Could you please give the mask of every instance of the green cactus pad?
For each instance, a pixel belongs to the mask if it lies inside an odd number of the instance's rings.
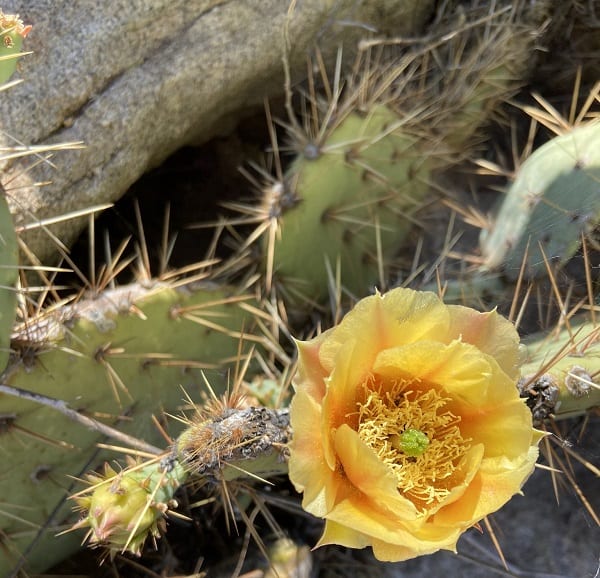
[[[425,159],[415,147],[417,139],[401,132],[397,115],[384,106],[376,106],[364,116],[354,111],[345,117],[316,150],[295,160],[286,175],[285,182],[294,199],[293,206],[283,209],[279,221],[280,235],[274,242],[273,269],[275,278],[285,289],[321,302],[328,295],[328,270],[334,275],[339,265],[342,286],[360,296],[378,281],[378,242],[384,259],[399,249],[412,225],[410,216],[418,207],[428,189],[429,169]]]
[[[526,276],[533,278],[545,272],[544,255],[553,264],[561,265],[570,259],[579,248],[582,235],[594,229],[600,217],[600,123],[595,122],[575,128],[569,133],[556,137],[535,151],[522,165],[514,182],[503,199],[491,229],[482,232],[480,242],[485,267],[492,270],[502,267],[509,278],[514,279],[518,276],[522,262],[526,258]]]
[[[0,184],[0,372],[6,367],[8,361],[10,348],[10,338],[15,318],[15,311],[17,302],[16,283],[18,275],[18,255],[17,240],[11,216],[3,188]]]
[[[14,360],[2,377],[3,383],[65,401],[74,409],[146,441],[164,447],[167,443],[158,433],[151,416],[161,417],[164,411],[176,414],[183,403],[184,389],[196,400],[206,378],[217,394],[224,393],[227,381],[226,365],[238,357],[241,333],[252,339],[253,318],[248,309],[249,298],[237,295],[233,289],[189,285],[176,288],[158,282],[150,287],[136,284],[106,291],[97,299],[81,301],[73,306],[56,310],[24,328],[21,357]],[[74,481],[68,476],[81,476],[106,458],[96,447],[97,442],[107,441],[99,434],[69,420],[52,409],[18,398],[0,394],[0,451],[10,467],[0,478],[1,505],[0,530],[3,540],[0,556],[0,575],[6,576],[17,562],[20,553],[25,555],[29,572],[42,571],[77,547],[82,536],[56,536],[70,517],[70,504],[63,505]],[[175,436],[178,427],[170,421],[169,434]],[[247,352],[252,343],[246,342],[242,350]],[[113,451],[108,459],[119,457]]]
[[[22,46],[23,38],[27,35],[32,26],[24,26],[17,16],[5,14],[0,10],[0,85],[8,81],[16,69],[17,60]]]

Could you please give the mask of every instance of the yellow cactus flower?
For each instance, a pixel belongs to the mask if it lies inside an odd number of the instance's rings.
[[[532,416],[517,391],[519,338],[512,324],[495,312],[483,313],[461,306],[445,305],[435,294],[399,289],[362,299],[338,326],[311,340],[298,343],[299,366],[291,408],[291,422],[294,434],[290,446],[289,475],[297,490],[303,493],[303,509],[327,521],[318,545],[337,544],[355,548],[371,546],[377,559],[396,562],[443,549],[455,551],[459,535],[515,496],[534,469],[541,434],[532,427]]]

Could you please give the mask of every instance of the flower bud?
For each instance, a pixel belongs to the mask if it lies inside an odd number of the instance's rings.
[[[89,476],[94,483],[86,495],[75,497],[80,508],[86,511],[86,516],[72,528],[89,527],[88,536],[90,544],[106,545],[112,553],[119,551],[128,551],[139,556],[143,545],[148,536],[158,537],[165,526],[164,517],[169,508],[177,505],[172,496],[187,475],[177,463],[168,472],[161,464],[154,463],[138,469],[133,468],[116,473],[110,466],[106,465],[104,476]]]

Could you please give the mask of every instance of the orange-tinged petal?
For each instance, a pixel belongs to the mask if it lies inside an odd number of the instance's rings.
[[[476,405],[488,386],[486,376],[490,374],[491,370],[487,357],[477,353],[476,347],[455,340],[447,345],[432,341],[424,341],[382,351],[378,355],[373,367],[374,373],[388,379],[411,379],[415,378],[425,383],[424,387],[438,386],[452,396]]]
[[[450,493],[440,505],[429,510],[435,524],[453,527],[460,527],[464,528],[472,526],[478,519],[473,518],[477,507],[477,500],[471,492],[474,482],[477,478],[480,466],[483,460],[484,448],[480,443],[470,448],[469,452],[464,456],[457,468],[459,473],[456,477],[462,480],[458,485],[451,489]],[[450,508],[452,504],[459,504],[455,509]]]
[[[378,352],[383,349],[425,339],[433,339],[448,332],[449,316],[446,308],[435,294],[426,292],[418,292],[407,289],[396,289],[383,295],[379,294],[363,299],[347,314],[339,325],[334,328],[320,349],[320,361],[324,368],[331,372],[335,366],[337,353],[342,346],[350,340],[356,340],[360,345],[356,353],[355,365],[359,374],[368,372]]]
[[[351,548],[361,549],[370,545],[372,540],[371,538],[355,530],[344,524],[339,524],[331,520],[326,520],[324,531],[316,547],[318,547],[329,544],[336,544]]]
[[[455,528],[423,523],[423,520],[418,520],[414,523],[405,522],[392,516],[386,511],[381,511],[371,505],[367,498],[362,495],[357,495],[339,502],[328,515],[326,519],[348,526],[373,539],[418,550],[423,543],[427,542],[432,548],[437,549],[455,541],[460,532]],[[319,546],[328,542],[329,536],[324,535],[319,542]]]
[[[350,374],[355,360],[356,342],[352,340],[345,344],[338,353],[337,363],[328,380],[327,387],[327,392],[322,402],[323,414],[323,419],[321,423],[321,441],[323,445],[323,452],[328,464],[332,469],[336,467],[336,458],[333,443],[333,435],[339,426],[349,421],[356,421],[356,417],[352,420],[351,416],[356,416],[358,407],[357,402],[357,394],[362,382],[361,377]]]
[[[475,514],[480,518],[498,509],[506,503],[513,495],[517,494],[535,469],[535,463],[538,457],[538,448],[535,444],[529,448],[528,452],[512,460],[505,457],[499,457],[484,459],[478,473],[482,481],[482,496],[479,502],[479,509]]]
[[[440,550],[448,550],[456,552],[456,544],[460,536],[458,532],[454,538],[446,540],[443,545],[421,542],[417,548],[409,548],[401,545],[391,544],[378,540],[373,540],[372,545],[373,553],[376,559],[385,562],[400,562],[412,559],[419,556],[435,553]]]
[[[486,457],[504,456],[512,458],[526,453],[533,442],[533,433],[531,425],[531,413],[523,401],[519,399],[514,399],[509,402],[493,406],[488,406],[471,411],[464,410],[461,414],[462,419],[460,427],[462,435],[472,439],[476,442],[484,445],[486,449]]]
[[[515,384],[500,368],[494,359],[488,357],[490,372],[486,377],[487,383],[481,390],[477,404],[473,404],[470,399],[468,403],[464,403],[459,399],[449,403],[449,407],[455,414],[461,416],[461,431],[463,436],[471,438],[475,443],[483,443],[486,449],[486,457],[502,455],[512,458],[527,452],[530,446],[534,443],[531,413],[524,401],[520,398]]]
[[[377,457],[374,451],[361,440],[356,432],[346,425],[342,425],[335,433],[335,450],[338,456],[345,475],[355,488],[367,496],[371,502],[381,509],[389,509],[395,516],[405,520],[416,520],[418,516],[417,509],[411,501],[401,496],[397,488],[397,479],[383,462]]]
[[[426,555],[434,553],[440,550],[449,550],[455,552],[457,543],[465,528],[455,527],[451,528],[446,528],[446,533],[443,538],[435,540],[426,539],[422,539],[416,544],[409,548],[402,544],[398,544],[387,542],[382,540],[374,539],[372,543],[373,554],[379,561],[394,562],[402,562],[422,555]],[[427,524],[426,529],[432,528],[437,525],[434,521]]]
[[[292,401],[290,410],[292,430],[303,433],[294,437],[289,445],[290,457],[288,470],[290,478],[297,490],[304,493],[303,498],[303,507],[312,514],[318,516],[325,516],[334,503],[340,481],[335,472],[329,468],[324,457],[320,434],[321,406],[304,391],[298,391]]]
[[[520,493],[520,489],[534,470],[535,462],[538,456],[538,446],[531,446],[525,454],[514,460],[503,458],[484,459],[474,478],[469,485],[461,499],[441,509],[435,516],[436,523],[447,525],[464,524],[472,525],[491,513],[496,511],[512,498],[515,494]]]
[[[482,481],[478,470],[476,470],[472,478],[464,488],[461,496],[459,500],[455,500],[445,505],[436,512],[434,516],[434,523],[440,526],[466,528],[472,526],[485,516],[477,516],[480,511],[480,505],[482,493]]]
[[[325,332],[310,341],[295,341],[298,351],[298,373],[295,382],[295,387],[305,389],[307,393],[317,400],[321,400],[325,393],[325,381],[329,372],[322,367],[319,360],[319,351],[321,344],[327,337],[327,332]]]
[[[457,339],[476,346],[478,350],[493,357],[505,373],[513,379],[517,378],[519,370],[518,366],[519,358],[519,336],[513,324],[494,311],[482,313],[469,308],[457,305],[448,305],[450,317],[449,339]]]
[[[437,517],[439,511],[443,511],[452,503],[460,502],[460,506],[461,517],[453,521],[452,526],[459,526],[472,525],[473,521],[472,513],[475,509],[475,506],[470,507],[465,498],[465,494],[476,476],[483,459],[485,449],[482,444],[472,446],[457,466],[456,480],[462,480],[451,489],[449,495],[439,505],[429,509],[428,513],[435,517],[436,523],[439,523]]]

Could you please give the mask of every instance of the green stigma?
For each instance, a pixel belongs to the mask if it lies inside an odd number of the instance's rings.
[[[391,443],[394,448],[401,451],[409,457],[417,457],[423,454],[429,445],[430,441],[426,434],[419,430],[415,429],[407,429],[402,433],[391,436]]]

